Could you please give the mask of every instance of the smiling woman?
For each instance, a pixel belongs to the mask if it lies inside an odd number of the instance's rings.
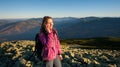
[[[38,33],[37,41],[42,43],[43,49],[42,48],[43,52],[42,50],[43,53],[41,54],[44,62],[45,62],[45,65],[42,66],[49,67],[53,67],[53,66],[57,67],[61,67],[61,61],[59,60],[62,60],[62,54],[61,56],[62,52],[60,47],[60,43],[57,32],[54,28],[53,25],[53,21],[52,17],[48,16],[44,16],[43,18],[42,25],[40,31],[39,35]],[[40,45],[39,43],[38,45]]]

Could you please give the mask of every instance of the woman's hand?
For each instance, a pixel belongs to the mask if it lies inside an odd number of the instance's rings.
[[[49,34],[51,31],[49,27],[47,26],[46,25],[45,29]]]
[[[58,55],[61,61],[63,59],[62,56],[63,55]]]

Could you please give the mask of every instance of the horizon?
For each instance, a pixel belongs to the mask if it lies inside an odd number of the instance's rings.
[[[120,17],[120,0],[92,0],[93,1],[85,0],[69,0],[71,1],[65,0],[58,0],[60,1],[52,0],[1,0],[0,5],[1,10],[0,11],[0,19],[10,19],[27,18],[37,18],[45,16],[50,16],[54,18],[57,17],[59,18],[64,17],[78,17],[76,18],[88,17],[92,16],[99,17]]]
[[[68,17],[75,18],[87,18],[91,17],[102,18],[120,18],[120,16],[118,17],[112,17],[108,16],[110,17],[106,16],[104,17],[92,16],[81,17],[77,17],[68,16],[64,17],[51,17],[54,18],[70,18]],[[19,19],[17,20],[22,19],[26,19],[39,18],[44,18],[42,17],[33,17],[31,18],[0,18],[0,20],[16,20]]]

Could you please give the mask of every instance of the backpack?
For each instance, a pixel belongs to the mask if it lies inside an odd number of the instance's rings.
[[[39,39],[38,41],[39,35],[39,33],[37,33],[35,37],[35,52],[37,56],[37,58],[41,60],[42,62],[43,58],[42,55],[43,47],[42,43]]]

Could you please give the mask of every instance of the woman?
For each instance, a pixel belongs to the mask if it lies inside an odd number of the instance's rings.
[[[61,67],[61,61],[59,60],[62,60],[62,54],[61,56],[62,52],[60,46],[59,38],[58,37],[57,32],[53,27],[54,23],[53,22],[52,17],[48,16],[44,16],[46,17],[43,17],[43,19],[40,31],[39,35],[39,39],[42,43],[44,47],[43,50],[43,54],[42,52],[43,59],[45,62],[46,67],[53,67],[53,66],[57,67]]]

